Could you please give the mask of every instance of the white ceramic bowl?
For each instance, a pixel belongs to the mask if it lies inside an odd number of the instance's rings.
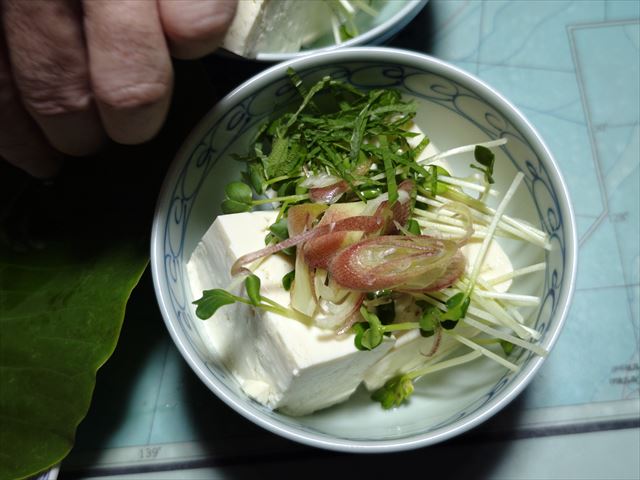
[[[256,56],[256,60],[267,62],[280,62],[323,51],[327,51],[365,45],[379,45],[384,43],[402,30],[427,4],[428,0],[375,0],[372,5],[379,14],[374,17],[362,13],[357,16],[356,23],[361,33],[355,37],[340,44],[335,44],[332,35],[328,34],[317,40],[303,50],[294,52],[259,52]]]
[[[247,398],[225,368],[208,360],[191,303],[195,296],[190,292],[184,266],[198,241],[218,213],[225,183],[238,179],[242,165],[229,157],[233,153],[245,153],[255,131],[273,110],[288,106],[298,98],[285,73],[290,66],[310,83],[328,74],[359,87],[393,87],[419,102],[417,123],[440,149],[502,137],[509,141],[496,152],[496,188],[504,192],[518,170],[525,174],[525,180],[507,212],[527,220],[550,234],[552,251],[504,243],[516,267],[543,260],[547,262],[546,271],[519,279],[514,291],[541,294],[542,305],[531,313],[531,323],[542,335],[541,344],[550,350],[560,333],[572,294],[576,267],[576,237],[574,219],[565,184],[552,156],[537,133],[516,108],[484,82],[442,61],[420,54],[376,47],[365,47],[321,53],[276,65],[238,87],[206,115],[184,144],[169,171],[159,197],[152,233],[151,263],[158,302],[170,333],[181,353],[200,379],[219,397],[246,418],[279,435],[313,446],[352,452],[396,451],[430,445],[466,431],[494,415],[527,386],[544,359],[523,351],[516,356],[521,371],[513,374],[490,360],[480,360],[463,368],[436,373],[416,383],[416,391],[409,404],[391,411],[384,411],[360,390],[347,403],[297,419],[272,411]]]

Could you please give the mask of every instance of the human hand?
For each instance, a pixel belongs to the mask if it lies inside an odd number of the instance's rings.
[[[108,137],[121,144],[136,144],[151,139],[162,126],[169,106],[173,82],[170,55],[183,59],[196,58],[212,52],[221,42],[235,12],[236,0],[0,0],[0,157],[36,177],[46,178],[55,174],[60,167],[61,153],[80,157],[95,152]]]

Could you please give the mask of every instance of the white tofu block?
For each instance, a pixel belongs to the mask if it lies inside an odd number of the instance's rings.
[[[363,380],[366,370],[388,352],[393,344],[393,339],[387,339],[373,351],[357,351],[352,334],[337,336],[332,332],[242,304],[221,307],[212,318],[200,324],[201,334],[211,349],[212,359],[223,363],[237,380],[246,394],[263,404],[291,415],[304,415],[346,400]],[[267,228],[276,220],[276,212],[254,212],[219,216],[205,234],[186,265],[193,298],[199,298],[203,290],[228,287],[231,282],[230,269],[234,261],[242,255],[263,248]],[[289,306],[289,294],[281,286],[281,278],[293,268],[292,261],[280,254],[267,257],[253,272],[261,278],[261,294],[285,306]],[[234,293],[241,293],[239,287]]]
[[[300,50],[303,44],[313,41],[330,29],[331,11],[324,0],[242,0],[238,2],[236,15],[223,41],[223,47],[235,53],[246,57],[253,58],[259,53],[277,53],[296,52]]]
[[[485,280],[513,272],[513,266],[508,256],[495,239],[490,243],[479,273],[479,278]],[[480,252],[482,241],[475,241],[463,246],[461,250],[467,259],[467,274],[472,269],[477,256]],[[503,293],[508,291],[512,283],[512,280],[507,280],[491,287],[497,292]]]

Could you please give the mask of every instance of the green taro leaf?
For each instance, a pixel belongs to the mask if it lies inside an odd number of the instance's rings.
[[[46,186],[10,168],[0,160],[0,479],[20,479],[29,477],[60,463],[72,448],[77,427],[89,409],[98,370],[114,352],[122,325],[126,304],[148,261],[147,239],[152,205],[145,204],[147,218],[139,216],[144,189],[138,185],[132,169],[130,178],[124,178],[117,164],[99,163],[91,159],[82,159],[87,164],[76,163],[51,185]]]
[[[0,388],[0,478],[22,478],[59,462],[71,450],[77,425],[87,412],[91,401],[96,372],[112,354],[120,332],[126,303],[146,264],[146,255],[140,255],[140,250],[121,245],[92,252],[91,258],[79,256],[70,245],[49,245],[41,251],[18,255],[4,248],[0,250]]]
[[[174,104],[163,129],[152,141],[136,146],[124,146],[109,142],[95,155],[76,159],[67,158],[60,174],[51,185],[42,185],[0,160],[0,479],[19,479],[35,475],[59,463],[71,449],[77,426],[86,415],[96,380],[96,371],[110,357],[120,334],[125,306],[148,261],[149,238],[157,197],[169,163],[196,121],[217,101],[210,88],[210,83],[199,67],[183,63],[175,68]],[[126,322],[140,321],[137,316],[128,316]],[[164,328],[159,317],[157,329]]]

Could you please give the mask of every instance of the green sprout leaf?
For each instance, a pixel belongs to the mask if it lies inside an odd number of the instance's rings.
[[[413,382],[410,377],[406,375],[402,375],[391,379],[385,383],[385,385],[374,393],[371,398],[380,403],[383,409],[390,409],[401,405],[410,397],[414,390]]]
[[[486,181],[490,184],[494,184],[493,173],[495,158],[495,156],[492,151],[485,147],[477,145],[474,150],[474,158],[482,167],[471,165],[471,167],[484,173]]]
[[[196,314],[200,319],[204,320],[213,316],[220,307],[237,302],[235,296],[224,290],[220,289],[204,290],[201,298],[193,302],[197,307],[196,310]]]
[[[415,219],[410,219],[408,222],[407,227],[407,231],[414,235],[421,235],[421,229],[418,223]]]
[[[435,196],[438,192],[437,193],[438,187],[438,174],[437,167],[435,166],[431,166],[430,168],[431,172],[430,179],[430,189],[433,196]]]
[[[268,245],[272,243],[278,243],[289,238],[288,225],[288,221],[286,217],[282,217],[280,220],[269,226],[269,232],[265,238],[265,244]],[[291,256],[295,255],[296,248],[294,247],[284,248],[281,252],[286,255]]]
[[[484,166],[489,168],[493,168],[493,164],[495,159],[495,156],[489,148],[479,145],[474,148],[474,157],[477,162]]]
[[[251,186],[258,195],[262,194],[264,190],[264,184],[265,180],[262,166],[257,163],[249,163],[247,169],[246,178]]]
[[[364,349],[368,350],[372,350],[381,344],[383,339],[383,335],[382,331],[376,328],[371,328],[371,325],[370,328],[366,329],[363,334],[361,338],[361,344]]]
[[[507,356],[511,354],[514,348],[514,344],[505,340],[500,340],[500,342],[499,342],[501,346],[503,351]]]
[[[388,301],[390,302],[381,304],[376,307],[376,314],[380,320],[383,325],[388,325],[393,323],[395,319],[395,301]]]
[[[447,311],[443,311],[436,307],[423,301],[418,301],[417,304],[424,310],[419,320],[420,332],[423,337],[428,337],[433,335],[439,326],[448,330],[455,328],[459,320],[465,316],[470,303],[470,297],[463,292],[459,292],[446,301]]]
[[[462,292],[460,292],[448,299],[446,303],[447,307],[447,311],[441,315],[441,325],[446,329],[453,329],[457,324],[460,319],[464,318],[470,303],[470,297]]]
[[[440,311],[435,306],[431,305],[427,305],[424,309],[420,319],[419,320],[420,330],[421,336],[425,337],[429,337],[434,335],[435,331],[439,324]]]
[[[269,226],[269,231],[280,241],[284,240],[289,238],[288,227],[288,219],[284,217],[280,219],[280,220]]]
[[[247,295],[254,306],[259,306],[262,300],[260,293],[260,287],[261,285],[260,278],[254,274],[250,274],[245,280],[244,282]]]
[[[290,181],[285,181],[281,183],[278,187],[276,192],[278,197],[283,197],[288,195],[295,194],[296,186],[296,181],[294,180],[288,180]]]
[[[360,335],[356,334],[355,345],[359,350],[372,350],[382,343],[384,336],[384,327],[377,315],[370,312],[364,306],[360,308],[360,312],[365,320],[367,326]]]
[[[360,351],[367,350],[362,344],[362,337],[365,331],[369,327],[368,323],[364,322],[358,322],[353,325],[352,330],[355,335],[354,342],[355,347]]]
[[[448,299],[446,303],[448,310],[446,318],[459,319],[463,318],[466,314],[468,307],[470,303],[470,298],[464,292],[460,292]]]
[[[285,290],[286,291],[290,291],[293,282],[295,278],[295,270],[293,270],[283,276],[282,281],[282,285]]]
[[[427,184],[428,182],[430,196],[442,195],[448,191],[448,186],[444,183],[439,181],[439,175],[450,176],[449,172],[445,169],[439,166],[431,165],[429,168],[429,174],[427,178]]]
[[[251,187],[242,182],[236,181],[238,182],[232,182],[225,187],[225,193],[226,197],[221,206],[224,214],[247,212],[252,209],[252,194]]]
[[[225,214],[229,214],[247,212],[252,209],[252,205],[234,201],[236,200],[225,199],[221,205],[222,212]]]
[[[340,37],[342,41],[346,41],[351,39],[357,36],[357,30],[355,30],[351,24],[345,24],[347,23],[340,25],[339,30]]]
[[[235,201],[241,203],[247,204],[251,204],[252,200],[252,192],[250,187],[244,183],[239,181],[228,183],[228,185],[225,188],[225,193],[227,198]]]
[[[374,199],[381,195],[382,191],[378,188],[366,188],[358,190],[360,194],[365,200],[369,200]]]

